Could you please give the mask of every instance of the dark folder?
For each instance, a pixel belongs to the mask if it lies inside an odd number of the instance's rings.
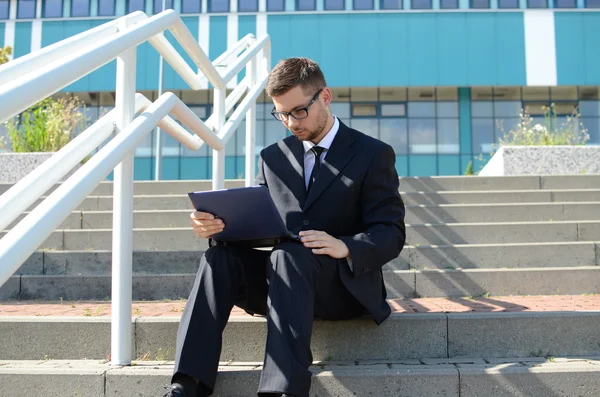
[[[212,236],[212,240],[224,242],[237,242],[242,241],[254,246],[269,246],[284,240],[291,240],[300,241],[299,237],[288,231],[266,187],[262,186],[249,187],[209,191],[193,192],[188,193],[195,210],[210,213],[224,221],[225,227],[223,231]]]

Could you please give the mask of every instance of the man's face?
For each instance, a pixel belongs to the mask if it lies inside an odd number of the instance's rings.
[[[326,132],[325,129],[328,119],[328,113],[321,98],[327,88],[325,88],[317,97],[308,109],[308,117],[298,120],[291,116],[287,116],[282,122],[300,141],[311,141],[317,144]],[[275,111],[284,112],[291,112],[305,107],[309,105],[314,96],[314,93],[305,94],[300,86],[296,86],[284,94],[272,97],[273,102],[275,107]]]

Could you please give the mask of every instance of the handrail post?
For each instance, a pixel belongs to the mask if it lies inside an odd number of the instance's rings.
[[[212,171],[212,186],[213,190],[222,189],[224,188],[225,161],[225,147],[221,150],[213,150]],[[214,130],[218,133],[221,131],[225,123],[226,111],[226,86],[222,88],[214,88],[214,113],[216,116],[216,122],[214,125]]]
[[[256,120],[256,100],[246,113],[246,137],[245,144],[246,148],[245,167],[245,186],[251,186],[254,184],[255,176],[255,142]],[[249,92],[257,83],[257,74],[258,70],[257,65],[257,56],[254,56],[247,65],[246,70],[248,77]]]
[[[132,352],[132,251],[133,229],[133,150],[123,160],[114,170],[113,199],[112,281],[111,365],[130,365]],[[117,111],[116,119],[117,133],[123,131],[127,125],[131,123],[135,115],[136,56],[136,48],[134,47],[120,54],[117,59],[116,80],[116,96],[115,107]],[[124,21],[120,28],[125,29],[128,22]]]

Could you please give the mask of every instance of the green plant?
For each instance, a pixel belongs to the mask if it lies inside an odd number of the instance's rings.
[[[87,119],[83,110],[84,106],[80,99],[75,96],[66,96],[58,99],[47,98],[28,109],[19,116],[5,123],[12,146],[13,152],[51,152],[59,150],[71,140],[75,131],[84,126]]]
[[[474,175],[473,166],[473,162],[471,159],[468,164],[465,170],[464,175],[470,176]]]
[[[547,107],[542,107],[544,114],[544,118],[542,123],[538,123],[531,116],[527,107],[520,112],[520,120],[516,127],[507,132],[505,132],[502,122],[498,123],[498,127],[503,132],[503,137],[499,139],[499,145],[516,145],[539,146],[568,145],[584,145],[589,139],[589,135],[580,120],[580,115],[576,109],[568,116],[563,120],[559,119],[554,103]]]
[[[12,55],[12,47],[8,46],[7,46],[3,48],[0,48],[0,65],[8,62],[9,60],[9,56]]]

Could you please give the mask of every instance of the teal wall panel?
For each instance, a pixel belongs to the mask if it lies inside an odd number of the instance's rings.
[[[448,13],[446,14],[439,14],[437,20],[437,43],[438,57],[437,61],[438,85],[466,85],[468,81],[467,67],[468,53],[468,43],[465,39],[467,32],[466,20],[468,15],[464,13]]]
[[[351,70],[347,85],[359,87],[362,86],[378,86],[378,72],[379,55],[381,52],[379,45],[386,49],[386,42],[379,42],[378,28],[379,14],[349,14],[349,30],[350,43],[349,47],[350,55],[350,62],[346,67]]]
[[[227,16],[210,16],[210,27],[209,50],[209,57],[212,61],[215,59],[227,50]]]
[[[315,45],[315,43],[319,43],[322,36],[320,33],[319,15],[313,14],[302,14],[290,18],[289,23],[289,28],[291,41],[288,44],[291,52],[290,56],[299,56],[311,58],[320,63],[320,54],[321,46]]]
[[[350,22],[347,14],[332,14],[321,16],[322,36],[318,42],[323,42],[321,48],[320,60],[323,71],[327,80],[328,85],[333,86],[345,86],[349,80],[349,71],[351,63],[351,48],[350,39],[347,33],[350,29]],[[388,54],[381,52],[380,57],[385,58]],[[272,40],[278,40],[274,36]]]
[[[574,85],[583,83],[582,70],[581,66],[585,59],[585,41],[583,21],[583,14],[578,12],[555,12],[555,33],[556,49],[557,71],[557,81],[559,85]]]
[[[189,85],[165,62],[166,70],[168,69],[170,73],[170,85],[165,84],[165,89],[190,89]],[[196,40],[198,42],[199,22],[198,17],[182,17],[183,22]],[[194,72],[197,72],[197,67],[180,45],[169,32],[170,40],[175,48]]]
[[[180,161],[178,157],[162,157],[162,178],[166,180],[175,180],[180,179]]]
[[[461,87],[459,90],[459,127],[460,153],[462,154],[471,153],[471,141],[471,92],[470,88]]]
[[[408,167],[408,156],[398,155],[396,157],[396,162],[395,167],[397,172],[400,177],[408,176],[409,172]],[[400,190],[402,190],[402,186],[400,186]]]
[[[256,36],[256,15],[240,15],[238,18],[238,39],[242,38],[248,34],[252,34]],[[238,76],[238,81],[241,81],[245,76],[245,68]]]
[[[409,168],[410,176],[433,176],[437,175],[437,155],[413,155],[409,157]]]
[[[31,48],[32,26],[32,22],[15,22],[15,41],[13,51],[13,58],[15,59],[31,52]]]
[[[4,47],[4,43],[5,29],[5,23],[1,22],[0,23],[0,47]]]
[[[134,180],[152,180],[153,178],[154,161],[153,158],[145,157],[135,157],[134,160]]]
[[[469,51],[468,66],[467,70],[469,79],[468,85],[491,85],[495,79],[496,71],[496,49],[489,43],[495,43],[497,31],[495,13],[479,13],[468,16],[467,20],[467,36]]]
[[[600,36],[600,13],[585,13],[583,16],[584,51],[585,55],[584,61],[585,69],[585,84],[590,85],[596,85],[600,84],[600,54],[598,50],[598,39]]]
[[[186,180],[209,179],[211,177],[208,171],[209,167],[209,163],[213,160],[208,157],[181,157],[181,179]]]
[[[411,16],[404,14],[382,14],[379,18],[379,34],[381,38],[388,46],[393,43],[393,47],[388,47],[384,50],[380,51],[378,68],[379,78],[379,85],[386,86],[408,85],[409,81],[409,50],[409,30],[408,21]],[[344,34],[342,32],[337,34]]]
[[[526,72],[524,32],[524,17],[522,13],[517,12],[511,13],[498,13],[496,16],[498,28],[496,32],[496,80],[495,84],[500,86],[507,85],[526,85]]]
[[[438,155],[438,171],[437,175],[456,175],[460,174],[460,155]]]
[[[410,64],[409,73],[410,84],[418,86],[434,85],[438,85],[438,76],[437,69],[438,57],[436,15],[431,13],[415,13],[410,16],[409,21],[409,52],[407,60]]]

